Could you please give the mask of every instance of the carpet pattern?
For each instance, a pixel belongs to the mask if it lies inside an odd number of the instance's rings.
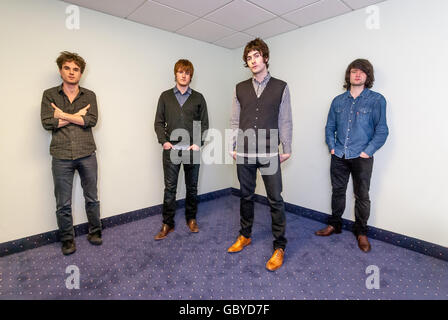
[[[239,227],[239,198],[231,194],[214,200],[199,203],[198,216],[199,233],[190,233],[185,221],[184,209],[179,209],[176,214],[176,229],[165,240],[157,241],[152,239],[161,227],[161,216],[157,215],[103,230],[103,246],[91,246],[84,235],[76,237],[77,252],[69,256],[62,256],[59,242],[0,258],[0,299],[117,299],[192,300],[334,300],[357,299],[365,300],[388,299],[425,299],[448,300],[448,262],[372,239],[372,251],[366,254],[359,250],[354,235],[348,231],[326,238],[314,236],[314,231],[326,225],[291,213],[287,213],[287,243],[284,266],[274,272],[266,271],[265,266],[273,251],[269,206],[258,203],[254,204],[256,211],[251,244],[239,253],[229,254],[226,249],[237,239]],[[79,271],[79,289],[68,289],[66,282],[72,274],[66,272],[69,266],[76,266]],[[379,272],[379,289],[367,289],[366,282],[373,274],[365,270],[370,266],[375,266]]]

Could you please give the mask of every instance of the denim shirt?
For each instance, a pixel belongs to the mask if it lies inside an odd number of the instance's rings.
[[[388,128],[386,120],[386,101],[384,97],[378,93],[365,88],[360,95],[355,100],[352,96],[349,91],[336,97],[332,102],[325,127],[326,142],[330,151],[334,148],[336,157],[342,158],[345,154],[346,159],[358,158],[363,151],[372,158],[374,153],[384,145],[388,135]]]

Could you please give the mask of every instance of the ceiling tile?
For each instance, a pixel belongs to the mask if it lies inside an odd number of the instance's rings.
[[[112,15],[124,18],[157,28],[173,32],[228,48],[239,48],[255,37],[267,38],[287,32],[303,26],[321,21],[378,3],[386,1],[387,0],[94,0],[59,0]]]
[[[203,19],[200,19],[176,31],[176,33],[200,40],[208,42],[214,42],[236,32],[233,30],[217,24]]]
[[[267,20],[275,18],[275,15],[264,10],[255,5],[244,0],[235,0],[230,3],[210,14],[205,16],[204,18],[211,21],[215,22],[233,29],[239,31],[243,30],[256,25]]]
[[[130,20],[134,21],[166,30],[171,31],[175,31],[193,22],[198,18],[194,16],[152,1],[147,1],[127,18]]]
[[[214,44],[230,49],[240,48],[240,47],[244,46],[250,41],[254,39],[255,38],[251,36],[244,33],[239,32],[232,35],[214,42]]]
[[[248,0],[248,1],[261,7],[273,13],[278,15],[282,15],[292,11],[303,7],[308,5],[320,1],[318,0],[280,0],[276,1],[270,0]]]
[[[233,0],[212,0],[214,1],[206,0],[155,0],[155,1],[166,5],[179,10],[201,17],[219,8],[232,1]]]
[[[318,2],[310,5],[301,9],[296,10],[281,17],[291,22],[300,26],[305,26],[334,17],[352,11],[348,6],[338,0],[322,0]]]
[[[121,17],[125,17],[132,13],[136,9],[147,0],[130,0],[126,1],[118,0],[97,0],[93,1],[89,0],[65,0],[65,2],[71,3],[83,7],[95,10],[116,16]]]
[[[267,38],[283,33],[293,30],[298,28],[298,26],[280,18],[277,18],[261,24],[251,28],[244,30],[244,32],[254,36],[255,37]]]
[[[345,4],[346,4],[355,10],[362,8],[367,7],[374,4],[385,1],[386,0],[343,0]]]

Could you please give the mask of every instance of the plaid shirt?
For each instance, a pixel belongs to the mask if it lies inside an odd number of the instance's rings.
[[[91,155],[96,149],[96,147],[91,128],[96,125],[98,117],[98,111],[95,93],[85,88],[79,87],[79,93],[71,104],[69,100],[62,88],[62,85],[45,90],[43,94],[41,106],[41,121],[44,128],[48,130],[52,130],[52,140],[50,146],[50,153],[54,158],[66,160],[73,160]],[[65,113],[74,114],[89,104],[91,105],[85,116],[82,116],[84,122],[84,126],[80,126],[72,123],[58,129],[59,119],[54,118],[54,109],[51,105],[52,102]]]

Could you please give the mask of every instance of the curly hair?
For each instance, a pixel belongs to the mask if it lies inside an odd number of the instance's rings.
[[[59,68],[59,70],[61,70],[64,63],[67,62],[73,62],[78,66],[79,66],[81,70],[81,74],[84,72],[86,64],[85,60],[80,56],[76,53],[68,52],[69,51],[65,51],[61,52],[59,57],[55,60]]]

